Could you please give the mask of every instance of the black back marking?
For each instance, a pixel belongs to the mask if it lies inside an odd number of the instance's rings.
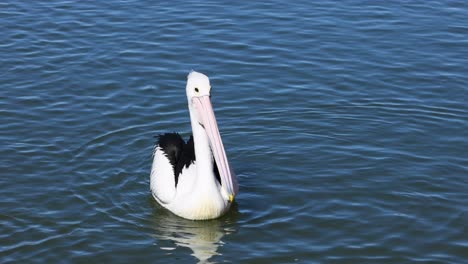
[[[183,150],[182,154],[175,167],[174,170],[176,177],[176,186],[177,184],[178,178],[180,174],[181,174],[184,167],[188,167],[196,160],[195,155],[194,145],[193,136],[191,135],[187,143],[184,142]]]
[[[172,166],[174,171],[175,180],[175,184],[177,187],[179,175],[182,173],[183,168],[189,167],[196,160],[194,146],[194,142],[192,134],[187,142],[184,141],[181,136],[177,133],[164,133],[166,134],[159,135],[157,144],[162,150],[165,155],[169,160]],[[217,181],[221,184],[220,174],[216,162],[212,156],[213,162],[213,172]]]
[[[187,167],[195,161],[195,154],[194,150],[193,137],[191,136],[187,144],[178,133],[164,133],[166,134],[159,135],[157,144],[162,150],[165,155],[169,160],[173,168],[175,180],[175,186],[177,186],[180,173],[181,173],[183,168]]]
[[[157,144],[162,150],[165,155],[169,160],[174,169],[175,168],[183,150],[183,146],[185,143],[181,136],[177,133],[165,133],[167,134],[160,135],[158,136],[158,140]]]

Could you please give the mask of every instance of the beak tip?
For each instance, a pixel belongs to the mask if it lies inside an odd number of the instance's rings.
[[[235,195],[231,194],[229,196],[229,202],[232,203],[233,202],[235,197],[233,196]]]

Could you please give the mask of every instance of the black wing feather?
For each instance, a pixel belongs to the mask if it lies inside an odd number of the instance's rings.
[[[195,161],[195,157],[193,139],[192,135],[186,144],[181,136],[177,133],[164,133],[166,134],[159,135],[157,144],[162,150],[165,155],[169,160],[173,168],[175,180],[175,185],[177,186],[179,176],[183,168],[187,167]]]
[[[161,148],[163,152],[169,160],[172,166],[175,168],[183,150],[183,146],[185,143],[181,136],[177,133],[167,133],[158,136],[158,140],[157,145]]]
[[[175,167],[176,183],[177,185],[178,177],[181,173],[184,167],[188,167],[192,164],[193,164],[196,159],[195,157],[194,146],[193,136],[191,135],[187,143],[184,142],[183,150],[182,154]]]
[[[192,134],[187,142],[184,141],[181,136],[177,133],[164,133],[166,134],[159,135],[157,144],[162,150],[166,156],[169,160],[172,166],[174,171],[175,181],[175,185],[177,186],[179,176],[181,173],[184,167],[188,167],[193,164],[196,159],[195,155],[193,135]],[[217,181],[221,184],[220,174],[216,162],[213,157],[213,171]]]

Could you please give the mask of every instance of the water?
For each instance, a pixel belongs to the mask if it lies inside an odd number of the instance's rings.
[[[0,263],[279,263],[461,263],[468,259],[468,155],[468,110],[467,103],[468,71],[468,26],[466,20],[468,5],[465,1],[426,1],[398,2],[348,1],[241,3],[222,1],[75,1],[60,0],[47,2],[9,1],[0,3],[0,235]],[[213,102],[228,156],[239,178],[240,190],[236,206],[223,218],[202,222],[189,221],[173,216],[154,202],[149,191],[149,177],[154,134],[177,131],[187,138],[190,129],[184,88],[187,74],[193,68],[210,76],[213,84]]]

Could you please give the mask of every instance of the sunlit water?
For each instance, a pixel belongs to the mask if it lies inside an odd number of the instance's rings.
[[[220,1],[62,1],[7,1],[0,4],[0,263],[246,263],[464,263],[468,257],[468,154],[468,62],[468,4],[463,1],[374,2],[370,1],[307,1],[255,3]],[[223,218],[203,222],[189,221],[176,217],[155,203],[149,191],[149,176],[154,138],[158,133],[178,131],[186,138],[190,133],[185,87],[186,75],[192,69],[210,75],[213,87],[213,102],[228,156],[239,178],[240,190],[235,207]]]

